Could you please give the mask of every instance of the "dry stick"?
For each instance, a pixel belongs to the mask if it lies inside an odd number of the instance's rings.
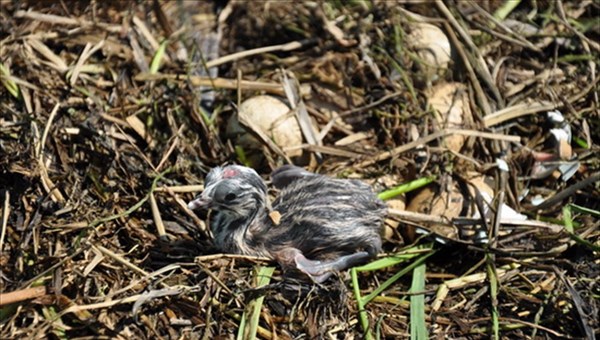
[[[154,52],[160,48],[160,44],[155,38],[143,21],[133,14],[132,21],[133,23],[143,37],[151,46]],[[167,53],[164,56],[166,62],[171,61]]]
[[[127,141],[139,154],[142,159],[157,173],[159,173],[159,171],[157,171],[150,158],[143,152],[141,150],[135,142],[128,140]],[[127,135],[119,125],[115,125],[118,130],[124,135]],[[128,126],[131,126],[128,120]],[[129,116],[128,118],[132,117],[133,116]],[[142,138],[144,137],[143,135]]]
[[[448,294],[450,290],[464,287],[471,284],[476,283],[482,282],[486,279],[487,273],[476,273],[446,281],[439,285],[437,290],[436,297],[432,304],[431,309],[434,311],[440,310],[439,309]],[[507,272],[509,268],[514,269],[509,265],[503,265],[498,271],[498,276],[503,276]],[[518,268],[521,266],[518,264],[513,264],[512,267]]]
[[[483,118],[484,127],[488,128],[492,126],[497,125],[509,120],[534,113],[553,110],[564,105],[562,104],[556,104],[544,101],[518,104],[503,109]],[[579,100],[584,97],[595,88],[600,80],[598,76],[591,84],[576,95],[567,99],[567,103],[571,104]]]
[[[587,43],[591,46],[598,52],[600,52],[600,45],[596,42],[591,40],[572,26],[568,21],[562,2],[562,0],[557,0],[556,4],[557,4],[558,15],[563,22],[564,25],[582,40]]]
[[[177,205],[186,215],[192,219],[194,223],[199,229],[203,237],[207,239],[211,239],[211,236],[204,222],[199,218],[196,215],[193,211],[189,209],[186,202],[181,199],[178,195],[176,195],[174,190],[171,190],[171,188],[183,188],[181,187],[164,187],[158,188],[155,191],[166,191],[174,200]],[[203,190],[203,186],[198,185],[194,186],[186,186],[191,187],[198,190],[192,190],[194,191],[199,191]],[[187,190],[187,188],[184,189],[187,191],[177,191],[180,192],[192,192]],[[198,189],[196,188],[201,187]],[[163,189],[159,190],[158,189]]]
[[[485,138],[490,139],[502,140],[510,142],[520,142],[520,137],[518,136],[504,135],[471,130],[457,129],[443,129],[409,143],[381,153],[371,159],[362,162],[357,165],[357,167],[365,167],[386,159],[393,157],[410,150],[423,144],[425,144],[437,139],[448,135],[455,134]]]
[[[46,286],[41,286],[37,287],[29,288],[19,290],[7,293],[0,293],[0,306],[23,301],[36,298],[42,296],[46,295],[47,291]]]
[[[506,321],[521,324],[525,326],[542,330],[546,332],[554,335],[559,338],[568,338],[568,336],[552,329],[542,326],[538,324],[522,320],[506,317],[499,317],[500,322],[501,321]]]
[[[233,254],[227,254],[221,253],[223,254],[218,254],[204,255],[195,257],[194,262],[199,263],[199,262],[208,261],[219,259],[239,259],[251,261],[256,262],[268,262],[272,261],[271,259],[264,257],[255,256],[251,255]]]
[[[26,40],[30,46],[41,54],[50,62],[50,66],[62,73],[66,72],[68,70],[68,66],[63,59],[58,56],[43,43],[37,39],[31,38]]]
[[[180,186],[165,186],[159,187],[154,190],[157,192],[165,192],[182,193],[197,192],[205,190],[203,185],[182,185]]]
[[[0,252],[2,252],[4,239],[5,237],[8,222],[8,218],[10,213],[10,193],[7,189],[5,192],[5,198],[3,207],[2,212],[2,221],[0,233]]]
[[[83,311],[95,309],[106,308],[121,304],[136,302],[142,299],[147,299],[148,294],[144,293],[124,298],[107,301],[100,303],[85,305],[73,305],[47,320],[45,320],[45,324],[40,331],[45,331],[53,322],[70,313],[77,313]],[[177,294],[181,292],[181,290],[176,291],[178,292],[173,292],[173,294]]]
[[[8,75],[10,76],[3,76],[6,80],[11,81],[18,85],[40,92],[44,92],[41,88],[33,84],[22,79],[18,78],[13,75]],[[53,100],[58,101],[58,99],[54,96],[52,96],[47,93],[45,93],[45,95]],[[30,103],[28,109],[27,107],[28,113],[30,113],[34,110],[31,109],[31,105]]]
[[[94,47],[89,43],[86,44],[83,51],[80,56],[72,72],[70,83],[71,86],[74,86],[81,71],[84,63],[88,60],[87,59],[104,46],[104,40],[100,40]]]
[[[508,35],[501,33],[482,24],[474,22],[475,27],[478,28],[492,36],[492,37],[501,39],[512,45],[520,46],[524,48],[528,48],[535,49],[535,51],[539,53],[543,53],[540,49],[532,45],[532,46],[525,44],[519,40],[512,37]],[[495,80],[494,76],[491,78]]]
[[[387,101],[388,100],[398,97],[404,94],[404,92],[403,91],[399,91],[384,96],[377,100],[364,106],[344,111],[338,116],[331,119],[336,119],[340,117],[344,117],[349,115],[367,110],[376,107],[381,104]]]
[[[491,108],[487,98],[481,85],[470,61],[469,57],[462,47],[462,46],[450,26],[446,22],[444,25],[452,42],[455,47],[465,66],[470,81],[474,88],[479,104],[483,110],[484,116],[491,114]]]
[[[173,271],[177,269],[181,268],[181,266],[176,264],[171,264],[164,267],[160,268],[146,276],[140,277],[141,278],[131,280],[128,285],[119,289],[115,291],[111,291],[110,293],[105,296],[100,297],[104,300],[109,300],[118,295],[140,286],[139,285],[144,282],[148,282],[151,278],[152,279],[167,272]],[[94,298],[90,297],[90,299],[101,299],[99,298]]]
[[[448,20],[464,41],[475,56],[476,60],[478,63],[476,69],[481,77],[492,92],[498,104],[503,106],[503,99],[498,89],[495,85],[486,64],[477,47],[473,42],[470,37],[446,6],[442,0],[436,0],[437,7]],[[453,34],[452,30],[446,30],[450,33]]]
[[[281,70],[282,81],[286,96],[292,110],[295,114],[296,119],[300,127],[301,132],[308,144],[322,146],[322,140],[317,138],[317,133],[312,125],[305,105],[299,90],[299,84],[295,78],[290,78],[285,70]],[[319,163],[322,161],[322,156],[320,152],[313,152]]]
[[[446,217],[419,213],[395,209],[388,209],[388,213],[392,216],[411,222],[422,223],[450,224],[450,221]],[[535,220],[521,220],[502,218],[499,222],[504,225],[509,225],[542,228],[546,229],[552,233],[558,233],[565,229],[563,226]],[[473,223],[481,222],[481,219],[473,219]],[[465,221],[465,218],[460,220]]]
[[[153,193],[150,193],[149,198],[152,213],[159,237],[163,237],[167,234],[166,233],[165,227],[162,219],[160,213],[156,200]]]
[[[490,245],[495,248],[497,246],[500,227],[502,216],[502,210],[504,205],[506,188],[508,179],[508,172],[501,169],[497,169],[500,173],[500,185],[499,191],[497,195],[496,206],[495,215],[494,213],[493,220],[492,229],[489,236],[490,238]]]
[[[14,13],[14,18],[24,18],[54,24],[72,26],[77,26],[100,27],[112,33],[118,33],[122,31],[122,26],[106,23],[98,23],[85,20],[70,18],[54,15],[49,14],[45,14],[33,11],[27,11],[19,10]]]
[[[326,115],[311,107],[307,107],[308,112],[317,118],[322,120],[325,121],[333,121],[334,123],[333,128],[337,130],[339,132],[341,132],[347,135],[350,135],[355,133],[350,127],[350,129],[339,124],[337,121],[340,117],[340,115],[337,115],[333,117],[327,117]]]
[[[137,113],[135,113],[125,118],[125,120],[128,124],[128,126],[134,130],[138,135],[148,143],[150,147],[154,146],[156,142],[152,137],[150,133],[147,132],[145,125],[137,116]],[[152,168],[156,169],[153,165]]]
[[[580,318],[581,327],[583,328],[587,339],[594,339],[595,330],[591,327],[592,321],[588,315],[590,315],[583,309],[584,305],[589,308],[589,311],[592,307],[592,302],[585,303],[580,294],[575,288],[572,284],[559,269],[555,264],[552,267],[555,273],[565,285],[571,296],[572,301],[575,306]]]
[[[92,244],[91,247],[99,251],[103,254],[122,264],[126,267],[138,273],[146,276],[150,275],[150,274],[141,268],[133,264],[121,256],[102,246],[98,245],[96,246]]]
[[[151,74],[143,73],[135,76],[134,79],[138,81],[177,80],[188,80],[194,87],[203,86],[211,86],[215,88],[234,89],[238,89],[256,91],[266,91],[264,92],[280,95],[284,95],[284,90],[281,84],[263,82],[255,81],[241,80],[238,86],[238,81],[224,78],[213,78],[200,76],[196,76],[173,74]],[[301,88],[302,96],[311,90]]]
[[[300,149],[309,151],[311,152],[327,154],[341,157],[350,158],[357,158],[363,155],[355,151],[349,151],[332,147],[326,146],[322,146],[310,144],[301,144],[301,145],[289,147],[284,148],[284,151],[291,151]]]
[[[50,178],[48,174],[47,168],[44,161],[44,147],[47,136],[50,128],[60,106],[58,102],[53,109],[49,117],[41,138],[40,143],[36,148],[36,152],[40,169],[40,174],[43,187],[46,192],[50,195],[51,199],[55,202],[63,202],[66,200],[62,194],[58,189]]]
[[[178,130],[174,137],[174,139],[171,145],[167,151],[163,156],[157,167],[157,171],[159,171],[166,162],[172,153],[179,142],[179,136],[183,130],[184,126],[183,124]]]
[[[552,206],[562,201],[566,198],[572,195],[577,191],[595,182],[600,180],[600,172],[598,172],[589,176],[589,177],[574,184],[561,191],[555,195],[547,199],[538,205],[534,207],[535,210],[539,210],[547,208]]]
[[[535,113],[544,111],[548,111],[556,108],[558,104],[554,104],[547,102],[535,102],[533,103],[524,103],[505,108],[487,116],[483,117],[484,127],[488,128],[494,125],[496,125],[508,120]]]
[[[591,55],[590,46],[592,46],[596,51],[600,51],[600,44],[587,38],[587,37],[572,26],[567,19],[563,6],[562,1],[560,0],[556,2],[559,16],[568,29],[574,32],[581,40],[583,49],[587,54]],[[592,79],[596,79],[596,74],[595,70],[597,61],[591,60],[589,62],[590,68],[590,72]],[[594,92],[596,103],[598,100],[598,92]]]
[[[507,40],[507,41],[532,50],[539,53],[542,53],[542,50],[520,35],[507,26],[477,4],[477,1],[470,4],[476,11],[484,16],[488,20],[492,22],[495,26],[499,27],[506,32],[512,36],[510,37],[505,36],[499,33],[492,30],[493,33],[489,34],[496,34],[501,37]]]
[[[265,53],[280,51],[291,51],[302,47],[307,45],[312,41],[308,40],[302,41],[296,41],[283,44],[277,45],[268,46],[259,48],[247,50],[235,53],[225,56],[206,62],[206,67],[209,68],[217,66],[233,61],[250,56]]]
[[[71,254],[70,254],[66,256],[58,262],[46,269],[27,281],[23,282],[25,283],[20,284],[20,287],[23,288],[28,286],[34,282],[38,281],[38,280],[62,265],[66,262],[71,260],[76,256],[80,254],[84,250],[83,248],[79,248]]]

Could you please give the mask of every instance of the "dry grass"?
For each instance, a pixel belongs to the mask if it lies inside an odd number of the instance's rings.
[[[251,338],[400,338],[425,336],[444,338],[592,338],[599,333],[599,181],[600,103],[598,87],[599,36],[597,1],[523,1],[515,8],[501,7],[499,1],[471,2],[305,2],[207,2],[1,1],[0,6],[0,98],[0,204],[2,211],[0,238],[0,338],[170,338],[174,339]],[[315,141],[301,146],[305,156],[293,161],[321,173],[370,180],[379,191],[426,176],[435,176],[434,197],[451,197],[454,187],[468,192],[474,173],[493,179],[490,219],[448,216],[448,204],[434,205],[427,201],[409,213],[393,208],[381,262],[344,273],[320,286],[289,276],[263,259],[215,254],[204,219],[185,207],[210,167],[226,163],[251,162],[264,175],[285,160],[275,145],[255,151],[241,149],[225,135],[225,127],[238,102],[258,93],[286,94],[283,73],[297,80],[309,116],[319,125]],[[409,40],[416,17],[442,28],[454,48],[448,71],[433,73]],[[462,125],[447,126],[429,101],[432,87],[453,83],[459,88],[452,99],[466,103]],[[573,140],[557,149],[552,143],[549,110],[560,110],[573,133]],[[485,228],[487,243],[473,242],[456,229]],[[413,227],[436,231],[437,244],[424,237],[411,244]],[[576,162],[578,170],[565,180],[552,163]],[[507,220],[498,213],[508,206],[530,218],[525,222]],[[479,194],[457,211],[486,206]],[[465,144],[455,151],[448,143],[456,135]],[[409,202],[420,195],[408,194]]]

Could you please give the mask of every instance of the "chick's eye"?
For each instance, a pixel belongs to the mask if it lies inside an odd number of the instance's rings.
[[[238,188],[234,185],[227,181],[224,182],[217,185],[212,193],[215,201],[221,203],[230,204],[234,203],[237,198],[238,198],[240,193]]]

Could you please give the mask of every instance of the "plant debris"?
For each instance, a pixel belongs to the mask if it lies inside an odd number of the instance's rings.
[[[444,1],[418,2],[154,1],[3,1],[0,5],[0,266],[0,338],[117,338],[208,339],[385,338],[428,337],[451,338],[594,338],[599,332],[600,177],[599,4],[593,1]],[[252,164],[263,177],[287,161],[325,175],[366,180],[393,202],[385,229],[385,252],[374,262],[340,273],[321,285],[306,281],[261,258],[216,253],[205,218],[190,211],[186,205],[201,188],[205,174],[213,167],[227,163]],[[256,127],[275,123],[247,118],[239,127],[259,141],[251,151],[227,132],[228,122],[237,117],[239,103],[266,94],[290,104],[285,117],[296,119],[304,141],[278,146],[279,138]],[[399,184],[424,181],[426,186],[400,195]],[[434,41],[414,41],[423,29],[438,36]]]

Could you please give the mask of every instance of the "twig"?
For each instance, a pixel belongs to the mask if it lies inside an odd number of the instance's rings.
[[[206,62],[206,67],[209,68],[217,66],[233,61],[250,56],[259,54],[282,51],[290,51],[301,48],[310,44],[314,41],[312,40],[305,40],[301,41],[295,41],[283,44],[263,47],[247,50],[235,53],[225,56]]]
[[[104,40],[100,40],[94,47],[89,43],[86,44],[83,51],[80,56],[74,68],[73,68],[70,80],[70,86],[74,86],[81,71],[83,65],[89,57],[93,55],[97,51],[104,46]]]
[[[473,42],[469,34],[464,29],[446,6],[442,0],[435,0],[437,7],[448,20],[453,27],[459,34],[462,39],[467,45],[471,53],[474,55],[478,65],[474,68],[492,92],[497,102],[501,107],[504,106],[502,97],[498,89],[495,85],[486,64],[477,47]],[[447,31],[452,34],[452,29]]]
[[[141,268],[130,262],[121,256],[104,247],[100,245],[94,246],[96,245],[91,245],[92,248],[97,250],[99,251],[104,255],[109,257],[118,262],[122,264],[126,267],[140,274],[145,276],[149,276],[150,274]]]
[[[7,190],[5,190],[5,198],[3,207],[2,212],[2,223],[0,227],[1,228],[0,233],[0,252],[2,252],[6,231],[8,224],[8,220],[10,212],[10,192]]]
[[[183,185],[181,186],[165,186],[159,187],[154,190],[157,192],[166,192],[170,191],[174,193],[179,193],[198,192],[204,190],[204,186],[202,185]]]
[[[184,126],[183,124],[178,130],[174,137],[173,141],[170,146],[166,153],[163,156],[157,167],[157,171],[161,171],[160,170],[166,162],[179,143],[180,139],[179,140],[179,136],[183,130]]]
[[[388,213],[392,216],[412,222],[420,223],[451,224],[452,221],[449,221],[446,217],[433,215],[395,209],[388,209]],[[548,229],[551,233],[558,233],[565,229],[564,227],[559,225],[535,220],[519,220],[502,218],[504,219],[500,219],[500,224],[505,225],[522,226]],[[480,223],[482,219],[473,219],[472,223]],[[459,221],[464,222],[469,220],[462,218]]]
[[[36,152],[40,168],[40,172],[42,184],[45,190],[50,196],[53,201],[58,202],[64,202],[65,198],[52,181],[49,176],[46,165],[44,161],[44,146],[51,126],[61,104],[57,103],[50,114],[41,138],[40,143],[36,148]]]
[[[559,269],[556,265],[553,265],[553,269],[556,274],[566,286],[571,296],[571,298],[576,308],[578,314],[580,318],[580,325],[584,330],[587,339],[594,339],[595,334],[594,330],[590,325],[593,323],[588,314],[584,309],[585,301],[577,290]],[[592,310],[592,306],[589,304],[587,310]],[[591,301],[588,303],[591,304]]]
[[[552,206],[560,202],[566,198],[572,195],[577,191],[591,184],[600,180],[600,172],[591,175],[587,178],[576,183],[566,188],[555,195],[547,199],[538,205],[534,207],[535,210],[539,210],[547,208]]]
[[[506,121],[530,114],[553,110],[562,106],[564,104],[552,103],[545,101],[538,101],[540,102],[523,103],[514,105],[495,112],[483,118],[484,127],[488,128],[502,123]],[[587,95],[591,91],[595,88],[600,80],[600,76],[584,89],[573,96],[567,99],[567,103],[571,104],[576,102]]]
[[[149,198],[152,213],[159,237],[161,237],[166,236],[166,232],[164,224],[162,219],[160,213],[156,200],[153,193],[150,193]]]
[[[173,191],[169,190],[171,187],[164,187],[166,191],[174,200],[177,205],[186,215],[192,219],[194,223],[199,229],[202,235],[206,239],[211,239],[210,233],[207,229],[206,224],[202,220],[198,218],[194,212],[190,210],[185,202]]]
[[[231,254],[213,254],[211,255],[196,256],[195,261],[197,263],[201,263],[206,261],[210,261],[218,259],[241,259],[250,261],[255,262],[259,261],[262,262],[267,262],[272,260],[265,257],[253,256],[249,255]]]
[[[39,12],[19,10],[14,13],[14,17],[19,18],[24,18],[33,20],[43,22],[60,25],[75,26],[82,27],[80,26],[96,27],[100,27],[112,33],[118,33],[122,31],[122,26],[106,23],[91,22],[91,21],[77,19],[64,17],[50,14],[44,14]]]
[[[224,78],[212,78],[208,77],[179,74],[153,74],[143,73],[135,76],[134,79],[137,81],[146,81],[169,80],[181,81],[186,80],[190,82],[192,86],[196,87],[203,86],[208,86],[216,88],[232,89],[233,90],[237,89],[253,91],[266,91],[264,92],[280,95],[285,95],[284,90],[281,84],[263,82],[255,81],[241,80],[238,87],[238,81]],[[300,91],[303,96],[310,92],[310,87],[301,87]]]
[[[479,104],[485,117],[491,113],[491,108],[488,100],[476,74],[468,54],[463,48],[451,27],[446,22],[444,25],[448,34],[454,45],[458,54],[461,58],[466,69],[470,82],[473,87]]]
[[[569,22],[566,16],[562,2],[562,0],[556,0],[558,14],[564,25],[576,35],[583,41],[589,44],[596,52],[600,52],[600,45],[596,42],[591,40],[572,26]]]
[[[158,181],[164,177],[168,173],[173,169],[169,168],[155,177],[152,184],[148,194],[130,208],[123,212],[94,220],[93,222],[89,223],[88,227],[93,228],[104,223],[126,216],[127,216],[138,209],[148,200],[150,196],[154,191],[157,185]]]
[[[360,168],[368,166],[383,160],[389,159],[419,146],[448,135],[455,134],[491,139],[500,140],[511,142],[519,142],[521,137],[517,136],[505,135],[470,130],[458,129],[443,129],[409,143],[381,153],[371,159],[361,162],[356,166]]]
[[[38,51],[41,54],[50,62],[50,66],[62,73],[66,72],[68,69],[68,65],[64,61],[64,60],[57,55],[51,50],[43,43],[39,40],[34,38],[29,38],[31,39],[27,39],[27,43],[34,49]]]
[[[46,295],[47,291],[46,286],[40,286],[38,287],[28,288],[19,290],[7,293],[0,293],[0,306],[1,306],[35,298]]]

